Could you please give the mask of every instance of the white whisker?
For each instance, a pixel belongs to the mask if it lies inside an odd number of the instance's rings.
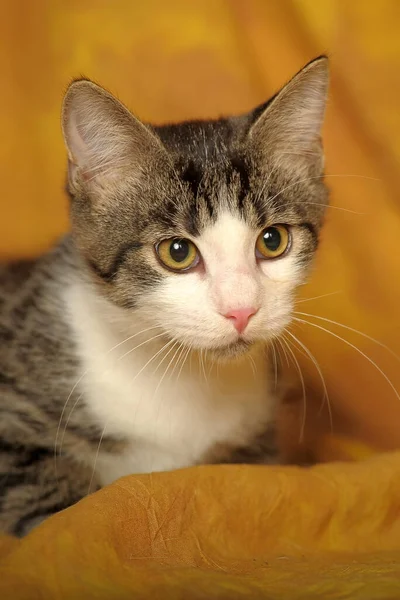
[[[302,179],[296,181],[288,185],[283,188],[273,196],[267,200],[271,202],[285,191],[291,188],[296,186],[300,183],[318,179],[335,178],[341,177],[342,178],[359,178],[374,181],[379,181],[381,180],[376,178],[365,176],[346,174],[334,174],[330,175],[325,175],[309,177]]]
[[[320,316],[303,312],[295,311],[294,315],[295,314],[303,316],[312,317],[319,320],[327,322],[357,334],[384,349],[390,354],[398,361],[400,361],[400,357],[390,348],[386,345],[372,337],[356,329],[325,317]]]
[[[278,337],[274,340],[276,341],[278,345],[276,347],[277,355],[279,358],[279,365],[282,367],[285,357],[284,350],[283,346]],[[283,353],[283,358],[282,356]],[[287,361],[287,356],[286,359]]]
[[[173,341],[173,345],[172,346],[165,355],[160,361],[157,365],[153,373],[154,375],[158,370],[159,368],[163,363],[169,355],[179,343],[179,341],[172,339],[171,339],[169,343],[164,346],[163,349],[165,349],[167,345],[168,347]]]
[[[186,354],[185,354],[182,362],[181,365],[180,369],[178,373],[177,380],[178,381],[180,377],[185,363],[188,357],[190,352],[191,352],[191,346],[189,346],[188,345]]]
[[[90,482],[88,488],[87,495],[89,494],[93,483],[93,481],[95,474],[96,466],[100,450],[101,445],[105,432],[107,425],[107,423],[106,423],[101,434],[97,448],[95,456],[93,468],[91,477]]]
[[[215,365],[213,358],[212,360],[212,356],[210,357],[207,353],[208,351],[206,350],[206,362],[208,359],[210,365],[208,371],[208,379],[210,379],[211,378],[213,369]]]
[[[177,384],[181,375],[182,371],[190,352],[191,352],[191,348],[189,345],[186,349],[186,354],[184,354],[183,359],[181,363],[180,369],[177,376],[176,382],[176,386]],[[169,417],[168,421],[169,427],[169,436],[171,440],[172,438],[172,418],[171,401],[169,404]]]
[[[273,360],[274,376],[274,389],[277,390],[278,372],[277,355],[273,339],[270,345],[270,347],[272,351]]]
[[[279,338],[278,337],[276,341],[277,341],[280,345],[282,349],[284,356],[285,359],[288,367],[289,367],[289,361],[285,346],[282,343],[281,339]]]
[[[174,362],[177,355],[184,347],[183,343],[176,342],[176,344],[169,350],[168,355],[175,347],[178,343],[178,346],[169,362],[166,367],[163,374],[159,380],[153,395],[153,402],[156,398],[159,390],[171,366]],[[164,396],[162,395],[157,407],[157,411],[154,419],[153,440],[157,439],[156,438],[156,429],[158,424],[160,411],[161,410],[161,406]],[[177,363],[175,363],[172,373],[173,373]],[[153,466],[151,470],[153,472]]]
[[[305,427],[307,411],[307,406],[306,389],[304,377],[299,363],[291,347],[290,348],[290,343],[282,333],[282,339],[287,346],[287,348],[291,355],[300,378],[302,388],[303,406],[303,415],[301,427],[300,432],[300,440],[299,438],[300,443],[303,442],[304,438]],[[286,333],[290,333],[286,329],[285,330]]]
[[[338,339],[342,341],[347,345],[352,348],[367,360],[381,375],[383,377],[394,393],[398,400],[400,400],[400,396],[399,393],[389,378],[384,372],[372,359],[356,346],[347,340],[338,335],[324,327],[306,320],[293,317],[297,321],[305,323],[329,334]]]
[[[325,208],[329,209],[342,211],[348,213],[360,216],[366,216],[368,213],[356,211],[342,207],[331,205],[327,205]],[[308,205],[321,206],[321,204],[319,203],[306,202],[308,201],[301,203],[304,205]]]
[[[323,399],[321,407],[322,408],[326,400],[328,409],[331,431],[333,434],[333,417],[329,397],[325,380],[323,376],[322,371],[315,357],[314,356],[304,343],[299,340],[292,332],[286,330],[286,333],[291,336],[294,341],[305,351],[308,357],[314,365],[317,371],[321,381],[323,388]]]
[[[118,358],[118,362],[119,361],[123,359],[130,354],[139,348],[152,341],[158,338],[165,336],[164,332],[161,333],[156,335],[144,341],[138,345],[128,351]]]
[[[316,296],[309,298],[302,299],[296,300],[296,305],[302,303],[315,300],[324,298],[343,293],[342,291],[334,291],[336,292],[332,292]]]
[[[247,354],[247,359],[248,357],[251,366],[254,378],[256,378],[257,372],[256,364],[253,357],[252,358],[251,354]]]
[[[171,340],[170,340],[149,359],[130,382],[130,384],[134,383],[134,382],[152,361],[158,356],[167,348],[172,344],[172,346],[164,357],[162,357],[155,370],[154,373],[155,374],[160,366],[174,348],[178,342],[172,338]],[[139,406],[137,402],[134,417],[135,422]]]
[[[200,351],[199,358],[201,368],[204,378],[206,385],[208,385],[208,382],[205,370],[205,367],[203,357],[203,350],[201,347]]]
[[[178,350],[179,354],[178,354],[175,362],[170,373],[170,380],[171,380],[175,372],[175,371],[178,367],[183,356],[184,356],[185,352],[187,349],[184,343],[181,343]]]
[[[157,393],[170,367],[177,355],[177,354],[181,349],[183,345],[183,344],[176,341],[175,343],[170,349],[158,366],[157,370],[160,365],[168,356],[172,351],[176,348],[176,351],[174,353],[163,374],[159,380],[154,392],[153,397],[154,399],[157,395]],[[177,349],[176,347],[178,345]]]

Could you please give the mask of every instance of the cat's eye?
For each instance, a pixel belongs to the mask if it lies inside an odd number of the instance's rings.
[[[156,247],[157,254],[162,264],[169,269],[178,272],[182,272],[192,268],[198,264],[200,258],[196,246],[189,240],[182,238],[172,238],[160,242]]]
[[[273,259],[282,256],[288,248],[290,243],[290,234],[288,228],[282,225],[275,225],[264,229],[257,239],[256,246],[256,257],[264,259]]]

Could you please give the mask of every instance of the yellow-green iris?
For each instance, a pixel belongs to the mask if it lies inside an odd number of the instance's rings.
[[[199,255],[196,247],[190,240],[179,238],[172,238],[160,242],[156,248],[160,261],[168,268],[175,271],[184,271],[194,266],[198,261]]]

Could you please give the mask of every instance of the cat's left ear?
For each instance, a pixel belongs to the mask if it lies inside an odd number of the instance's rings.
[[[329,79],[328,57],[321,56],[308,64],[287,83],[276,95],[260,115],[256,114],[255,121],[251,127],[248,136],[251,144],[261,155],[263,161],[270,167],[301,171],[315,175],[321,175],[323,168],[323,155],[321,139],[321,133],[326,105]]]

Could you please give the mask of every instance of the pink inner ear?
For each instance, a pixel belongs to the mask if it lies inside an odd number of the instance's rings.
[[[251,137],[259,142],[269,155],[274,154],[277,161],[287,167],[293,164],[295,155],[306,159],[306,163],[312,163],[315,154],[322,154],[322,148],[318,143],[323,122],[327,96],[328,80],[328,72],[327,61],[319,59],[310,64],[300,72],[287,84],[282,89],[259,117],[250,130]],[[320,157],[315,162],[319,163]]]
[[[76,179],[78,172],[81,179],[87,181],[93,179],[96,174],[100,174],[102,164],[104,164],[106,169],[110,167],[109,161],[105,155],[112,147],[105,132],[104,140],[97,130],[95,121],[84,124],[78,121],[79,111],[77,108],[72,107],[67,117],[66,130],[66,139],[69,155],[68,168],[68,172],[70,179]],[[87,117],[94,120],[96,115],[92,114]]]
[[[112,154],[117,157],[120,150],[119,146],[124,147],[124,141],[113,121],[113,115],[106,103],[99,102],[99,92],[84,88],[78,88],[65,107],[63,119],[64,132],[69,158],[69,177],[76,177],[78,168],[80,177],[87,181],[100,171],[101,166],[107,164],[107,168]]]
[[[72,163],[78,166],[82,166],[88,162],[88,149],[79,130],[77,122],[77,109],[73,107],[69,107],[66,117],[65,129],[67,148],[68,148],[69,158]]]

